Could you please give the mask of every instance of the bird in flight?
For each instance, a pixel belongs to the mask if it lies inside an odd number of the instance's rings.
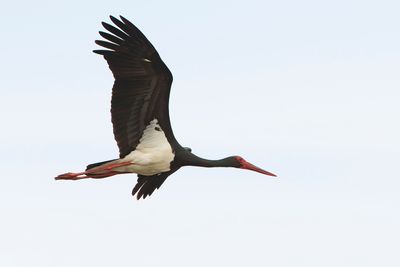
[[[132,195],[144,199],[161,186],[168,176],[184,166],[217,167],[232,167],[255,171],[266,175],[277,176],[248,162],[239,156],[232,156],[217,160],[209,160],[201,158],[192,153],[190,148],[182,147],[175,138],[171,129],[168,105],[171,85],[173,78],[171,72],[161,59],[157,51],[140,30],[121,15],[119,19],[109,16],[115,26],[102,22],[103,27],[109,32],[98,32],[106,40],[95,40],[96,44],[106,49],[92,51],[103,56],[107,62],[113,74],[115,80],[112,90],[111,111],[114,136],[119,149],[119,158],[88,165],[85,171],[76,173],[69,172],[56,176],[55,180],[76,180],[88,178],[103,178],[119,174],[130,173],[136,173],[138,177],[137,183],[132,191]]]

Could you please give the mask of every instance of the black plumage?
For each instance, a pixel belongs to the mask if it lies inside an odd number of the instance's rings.
[[[97,40],[97,44],[111,50],[94,50],[94,52],[103,55],[107,62],[116,80],[113,87],[111,106],[111,110],[114,133],[120,152],[120,158],[122,158],[131,152],[138,144],[144,129],[154,117],[159,118],[162,127],[169,141],[176,143],[172,134],[172,130],[170,125],[168,107],[169,93],[172,82],[172,74],[162,60],[154,48],[144,35],[131,23],[121,16],[121,21],[111,16],[111,20],[122,30],[120,30],[111,25],[104,22],[102,23],[105,28],[117,36],[102,32],[99,33],[110,42]]]
[[[183,166],[222,167],[231,167],[247,169],[268,175],[276,176],[249,163],[239,156],[233,156],[218,160],[209,160],[201,158],[191,153],[191,149],[182,147],[176,140],[173,134],[170,122],[168,105],[171,86],[173,78],[171,72],[161,59],[155,48],[137,27],[122,16],[118,19],[110,15],[111,20],[115,26],[102,22],[103,27],[109,32],[100,31],[99,34],[106,40],[95,40],[96,44],[106,49],[92,51],[104,56],[115,79],[112,91],[111,110],[114,136],[119,148],[119,156],[121,160],[110,160],[88,165],[86,171],[78,173],[67,173],[56,176],[57,180],[74,180],[86,178],[102,178],[124,173],[137,172],[124,166],[137,164],[125,157],[137,149],[146,128],[156,118],[159,126],[154,126],[154,131],[163,132],[173,151],[162,155],[162,162],[168,162],[169,168],[154,168],[158,173],[149,176],[138,174],[137,183],[131,192],[139,199],[149,196],[164,183],[169,176]],[[141,172],[142,169],[134,169],[139,173],[152,173],[150,172]],[[158,150],[158,142],[153,149]],[[173,153],[173,158],[170,163],[170,158]],[[153,166],[151,161],[148,166]]]
[[[119,29],[103,21],[103,27],[111,33],[99,31],[100,35],[108,41],[96,40],[95,43],[110,50],[94,50],[93,52],[104,56],[115,78],[112,95],[111,106],[112,119],[114,135],[120,151],[120,158],[124,157],[136,148],[144,130],[151,120],[157,118],[168,140],[176,151],[182,148],[175,139],[173,135],[170,123],[168,106],[170,90],[173,78],[171,73],[147,38],[128,20],[121,16],[121,21],[110,15],[111,20]],[[150,195],[155,189],[160,187],[171,172],[150,176],[139,175],[137,184],[132,193],[134,194],[142,187],[137,197]]]

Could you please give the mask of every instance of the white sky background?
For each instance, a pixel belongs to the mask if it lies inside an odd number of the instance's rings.
[[[1,43],[0,88],[1,149],[0,212],[0,266],[60,267],[85,266],[274,266],[280,267],[399,266],[400,184],[399,166],[400,150],[400,21],[398,1],[220,1],[202,1],[196,4],[182,1],[95,1],[89,2],[71,0],[60,3],[53,1],[11,2],[2,5],[0,20]],[[238,154],[255,164],[279,175],[278,179],[236,169],[183,168],[169,178],[160,190],[144,201],[135,201],[129,193],[136,182],[136,175],[125,175],[108,179],[71,182],[54,181],[53,177],[61,172],[81,170],[89,163],[115,158],[118,152],[113,138],[109,110],[109,103],[113,79],[104,59],[92,53],[103,20],[109,21],[108,14],[123,15],[134,22],[152,42],[174,75],[171,99],[171,116],[175,134],[182,145],[190,146],[196,154],[208,158],[218,158]]]

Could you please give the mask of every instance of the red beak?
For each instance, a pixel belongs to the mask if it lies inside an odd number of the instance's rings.
[[[267,175],[276,177],[278,175],[276,175],[272,173],[262,169],[248,162],[243,160],[241,163],[242,165],[241,169],[246,169],[261,173]]]

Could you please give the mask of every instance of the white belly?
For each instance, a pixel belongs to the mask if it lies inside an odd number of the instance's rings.
[[[124,162],[131,162],[134,164],[112,169],[116,171],[127,172],[131,172],[149,176],[168,171],[170,170],[170,164],[173,160],[175,155],[174,154],[172,148],[159,124],[157,119],[153,119],[145,129],[136,149],[122,159],[116,160],[115,163]]]

